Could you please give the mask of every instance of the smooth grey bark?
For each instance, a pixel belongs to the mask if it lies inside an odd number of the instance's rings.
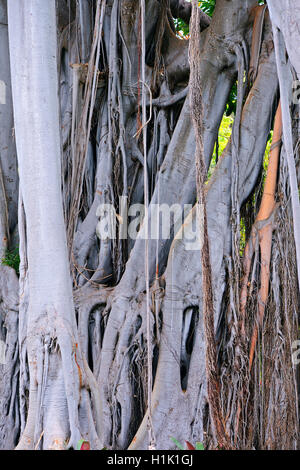
[[[40,0],[17,1],[11,0],[8,5],[9,28],[15,127],[21,188],[26,220],[26,251],[28,263],[28,289],[29,301],[25,337],[27,349],[30,377],[29,406],[26,424],[18,448],[22,449],[35,448],[43,437],[43,448],[63,448],[67,439],[68,445],[75,448],[82,435],[79,420],[79,404],[86,410],[81,373],[82,361],[76,338],[77,333],[67,250],[61,190],[59,112],[56,51],[57,47],[55,1],[44,2]]]
[[[18,199],[18,181],[16,152],[14,138],[14,131],[12,101],[11,90],[11,82],[9,56],[8,33],[6,6],[6,0],[1,0],[0,5],[0,107],[0,162],[1,166],[0,171],[0,185],[1,223],[0,221],[1,232],[0,236],[1,260],[3,255],[3,250],[8,246],[8,242],[16,227]],[[3,244],[3,237],[7,239]]]

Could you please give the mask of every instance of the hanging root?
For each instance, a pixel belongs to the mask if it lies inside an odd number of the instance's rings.
[[[245,248],[244,267],[244,277],[242,281],[242,285],[240,297],[240,309],[242,325],[241,328],[243,334],[245,334],[245,312],[247,301],[247,294],[249,286],[249,277],[253,255],[259,245],[260,253],[260,288],[258,294],[258,309],[257,318],[254,326],[250,345],[249,358],[249,366],[250,372],[252,366],[258,335],[258,329],[262,324],[269,291],[271,250],[272,242],[272,235],[274,227],[274,219],[273,215],[276,205],[275,198],[282,131],[282,126],[281,105],[279,103],[275,118],[273,139],[264,189],[260,208],[251,234],[250,239]],[[251,281],[250,283],[250,291],[253,287]]]
[[[196,171],[199,225],[203,233],[201,252],[202,276],[203,302],[203,316],[206,346],[206,367],[208,398],[213,430],[215,439],[219,448],[231,448],[224,424],[220,398],[220,384],[217,361],[217,355],[214,324],[214,307],[212,289],[212,273],[210,261],[210,253],[207,220],[205,188],[206,170],[204,158],[203,135],[203,121],[202,96],[200,70],[200,54],[199,50],[200,40],[198,4],[193,0],[192,11],[191,29],[190,60],[191,71],[190,80],[190,97],[192,118],[195,130],[196,140]]]
[[[83,185],[85,165],[88,151],[88,146],[90,135],[93,111],[95,103],[98,78],[98,72],[102,34],[104,15],[105,13],[106,1],[102,2],[98,0],[95,21],[95,27],[94,36],[91,54],[88,66],[83,106],[78,129],[76,129],[76,141],[72,143],[72,148],[74,152],[73,159],[71,189],[71,204],[68,215],[67,224],[67,236],[69,249],[70,259],[72,259],[72,253],[73,243],[80,207],[80,202],[83,189]],[[76,85],[77,75],[75,72],[74,95],[74,104],[76,101]],[[72,134],[72,138],[74,138],[75,129],[73,125]],[[74,123],[75,115],[72,119]]]

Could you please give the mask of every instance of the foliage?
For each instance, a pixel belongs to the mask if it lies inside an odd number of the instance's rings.
[[[194,446],[188,441],[186,441],[186,445],[188,450],[204,450],[204,445],[200,442],[196,442],[195,446]]]
[[[234,115],[236,113],[237,95],[237,83],[236,81],[232,88],[230,93],[226,107],[226,116],[230,116],[233,112]]]
[[[190,450],[204,450],[204,445],[200,442],[196,442],[195,446],[192,445],[189,441],[185,441],[187,449]],[[171,437],[171,439],[180,450],[185,450],[184,446],[176,439],[173,437]]]
[[[6,253],[5,255],[2,259],[1,263],[14,269],[18,275],[19,273],[20,257],[19,252],[19,248],[17,245],[17,247],[11,250],[6,249]]]
[[[180,37],[185,38],[187,39],[189,35],[189,25],[186,24],[183,20],[179,19],[174,19],[174,23],[177,35]]]
[[[189,25],[184,22],[183,20],[179,19],[174,19],[174,22],[177,34],[181,37],[188,38],[189,34]],[[203,1],[199,1],[199,5],[201,8],[207,15],[212,16],[215,6],[215,4],[216,0],[201,0]]]
[[[227,116],[227,114],[225,113],[221,122],[218,135],[218,157],[217,159],[216,150],[217,146],[215,145],[214,151],[210,166],[208,173],[207,181],[209,180],[217,163],[218,160],[222,155],[226,147],[231,135],[234,118],[234,115]]]
[[[199,5],[204,12],[210,16],[212,16],[212,15],[214,11],[216,0],[201,0],[203,1],[199,1]]]
[[[196,450],[204,450],[204,446],[201,442],[197,442],[196,445]]]
[[[180,450],[184,450],[184,448],[182,444],[175,438],[174,437],[170,437],[170,438]]]

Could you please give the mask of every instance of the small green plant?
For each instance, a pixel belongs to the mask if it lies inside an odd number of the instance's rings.
[[[5,255],[2,259],[1,263],[14,269],[15,269],[16,273],[19,274],[20,258],[19,251],[19,247],[17,247],[12,250],[7,249]]]
[[[197,442],[194,447],[189,441],[185,441],[186,447],[189,450],[204,450],[204,446],[201,442]],[[171,437],[171,439],[180,450],[185,450],[184,446],[176,439],[173,437]]]
[[[201,442],[197,442],[196,445],[196,450],[204,450],[204,446]]]
[[[206,182],[208,182],[215,168],[218,161],[222,155],[227,145],[232,133],[232,129],[234,121],[234,115],[228,116],[224,113],[220,126],[218,134],[218,153],[217,151],[217,147],[215,144],[214,151],[209,168]]]
[[[89,442],[84,440],[85,439],[81,439],[78,443],[77,446],[77,450],[90,450],[90,444]]]

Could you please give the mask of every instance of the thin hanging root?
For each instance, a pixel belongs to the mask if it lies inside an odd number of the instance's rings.
[[[94,35],[91,54],[87,70],[87,74],[84,98],[78,129],[75,128],[75,120],[74,115],[72,121],[72,138],[73,164],[71,187],[71,204],[68,216],[67,235],[70,259],[72,254],[74,238],[80,207],[80,202],[83,189],[84,173],[88,150],[88,144],[92,122],[92,116],[95,102],[98,79],[98,70],[100,59],[100,52],[106,1],[102,2],[98,0],[97,4]],[[76,94],[78,91],[78,70],[75,66],[73,69],[75,80],[73,93],[73,112],[75,111],[77,98]],[[77,132],[76,140],[73,135]]]
[[[202,276],[203,304],[203,315],[206,349],[206,359],[207,391],[214,438],[217,444],[219,449],[231,449],[230,439],[226,431],[224,417],[222,411],[220,393],[221,388],[217,362],[217,351],[215,338],[214,319],[214,302],[212,292],[212,272],[210,258],[210,253],[207,220],[205,186],[206,170],[204,156],[203,131],[203,111],[202,94],[200,70],[200,56],[199,47],[200,39],[198,2],[193,0],[192,7],[191,30],[191,35],[189,52],[190,56],[190,95],[191,115],[195,131],[196,143],[196,180],[198,204],[197,205],[197,214],[199,218],[199,223],[203,232],[203,236],[201,254]]]
[[[162,45],[165,29],[165,24],[168,20],[167,15],[168,1],[162,0],[161,5],[161,9],[159,17],[159,21],[157,27],[155,35],[155,41],[156,45],[155,52],[155,57],[153,70],[151,84],[151,90],[155,92],[156,88],[159,83],[160,70],[161,66],[161,59],[162,55],[161,53],[162,49]]]
[[[146,229],[145,246],[145,266],[146,288],[146,301],[147,323],[147,366],[148,372],[147,385],[148,407],[148,422],[149,444],[149,449],[154,450],[156,447],[156,439],[155,437],[151,413],[152,403],[151,397],[152,393],[152,345],[150,313],[150,289],[149,266],[149,233],[148,220],[149,198],[147,163],[147,125],[148,123],[146,115],[146,94],[145,87],[146,83],[145,72],[146,43],[145,34],[145,1],[141,0],[141,27],[142,57],[141,78],[143,86],[142,91],[142,120],[143,142],[144,164],[144,193],[145,215],[145,225]]]
[[[262,325],[265,308],[269,292],[270,267],[273,225],[273,214],[276,206],[275,195],[280,151],[280,147],[282,132],[282,121],[281,104],[279,103],[275,118],[274,126],[273,141],[270,152],[270,156],[265,184],[260,209],[256,218],[249,240],[245,249],[244,266],[244,274],[240,298],[240,310],[242,319],[241,332],[245,334],[245,328],[244,324],[247,299],[248,282],[253,254],[258,239],[261,257],[260,288],[258,295],[258,316],[253,331],[250,345],[249,362],[249,368],[251,372],[258,335],[258,328]]]

